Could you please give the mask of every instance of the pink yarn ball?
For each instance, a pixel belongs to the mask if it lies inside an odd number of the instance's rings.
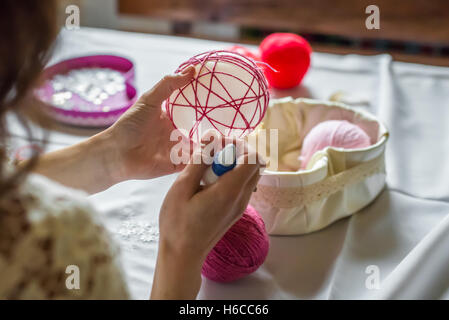
[[[302,162],[302,168],[304,169],[314,154],[318,151],[328,147],[335,147],[349,149],[354,149],[367,147],[371,145],[369,137],[365,131],[358,126],[345,120],[328,120],[320,123],[314,127],[311,130],[304,139],[300,158]]]
[[[269,238],[265,228],[265,224],[257,212],[253,207],[248,206],[243,215],[227,232],[211,251],[207,257],[202,267],[202,275],[211,280],[219,282],[230,282],[241,278],[255,271],[262,265],[266,258],[269,247]]]

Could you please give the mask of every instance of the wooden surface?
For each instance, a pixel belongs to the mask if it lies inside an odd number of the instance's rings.
[[[196,0],[170,0],[158,1],[136,0],[119,0],[119,12],[125,14],[140,15],[177,21],[211,21],[228,23],[246,27],[253,27],[272,30],[287,30],[293,32],[327,34],[359,38],[395,40],[437,44],[449,44],[449,0],[378,0],[374,2],[369,0]],[[365,8],[369,5],[375,3],[380,9],[380,30],[367,30],[365,26],[366,17]]]
[[[449,57],[444,57],[432,56],[421,54],[406,54],[401,52],[391,51],[386,52],[391,55],[394,60],[404,62],[415,63],[438,66],[449,67]],[[375,50],[369,49],[348,48],[329,45],[313,45],[313,50],[317,52],[321,52],[337,54],[348,54],[371,55],[380,54],[380,52]]]

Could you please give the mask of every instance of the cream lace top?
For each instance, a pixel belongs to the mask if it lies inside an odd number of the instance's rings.
[[[128,292],[117,258],[118,250],[113,244],[108,234],[96,217],[94,208],[88,203],[85,193],[67,188],[38,175],[31,174],[16,195],[0,199],[0,299],[119,299],[128,298]]]

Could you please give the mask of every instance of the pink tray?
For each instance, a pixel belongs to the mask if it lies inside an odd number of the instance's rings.
[[[73,125],[89,127],[99,127],[108,126],[114,123],[129,107],[133,105],[137,98],[137,91],[134,85],[134,76],[135,78],[134,64],[128,59],[119,56],[109,55],[95,55],[74,58],[62,61],[45,69],[43,73],[43,77],[44,85],[37,89],[35,93],[37,97],[45,103],[47,107],[46,110],[51,117],[61,122]],[[52,104],[52,97],[55,92],[51,84],[48,80],[59,74],[65,74],[74,69],[80,69],[82,68],[105,68],[112,69],[121,73],[125,80],[125,89],[111,96],[100,105],[96,105],[83,99],[74,92],[71,98],[73,105],[70,109],[58,107]],[[79,109],[81,103],[88,106],[89,111]]]

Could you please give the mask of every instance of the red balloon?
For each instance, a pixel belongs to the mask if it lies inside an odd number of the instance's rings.
[[[262,61],[266,63],[278,72],[273,71],[271,68],[267,67],[264,68],[265,75],[270,85],[275,88],[286,89],[294,87],[300,84],[310,65],[310,62],[312,50],[310,45],[305,39],[298,35],[289,33],[273,33],[264,39],[260,46],[261,57]]]
[[[261,61],[260,55],[259,52],[251,50],[245,47],[239,45],[235,45],[231,47],[226,49],[226,50],[237,53],[252,59],[257,62],[257,61]]]

